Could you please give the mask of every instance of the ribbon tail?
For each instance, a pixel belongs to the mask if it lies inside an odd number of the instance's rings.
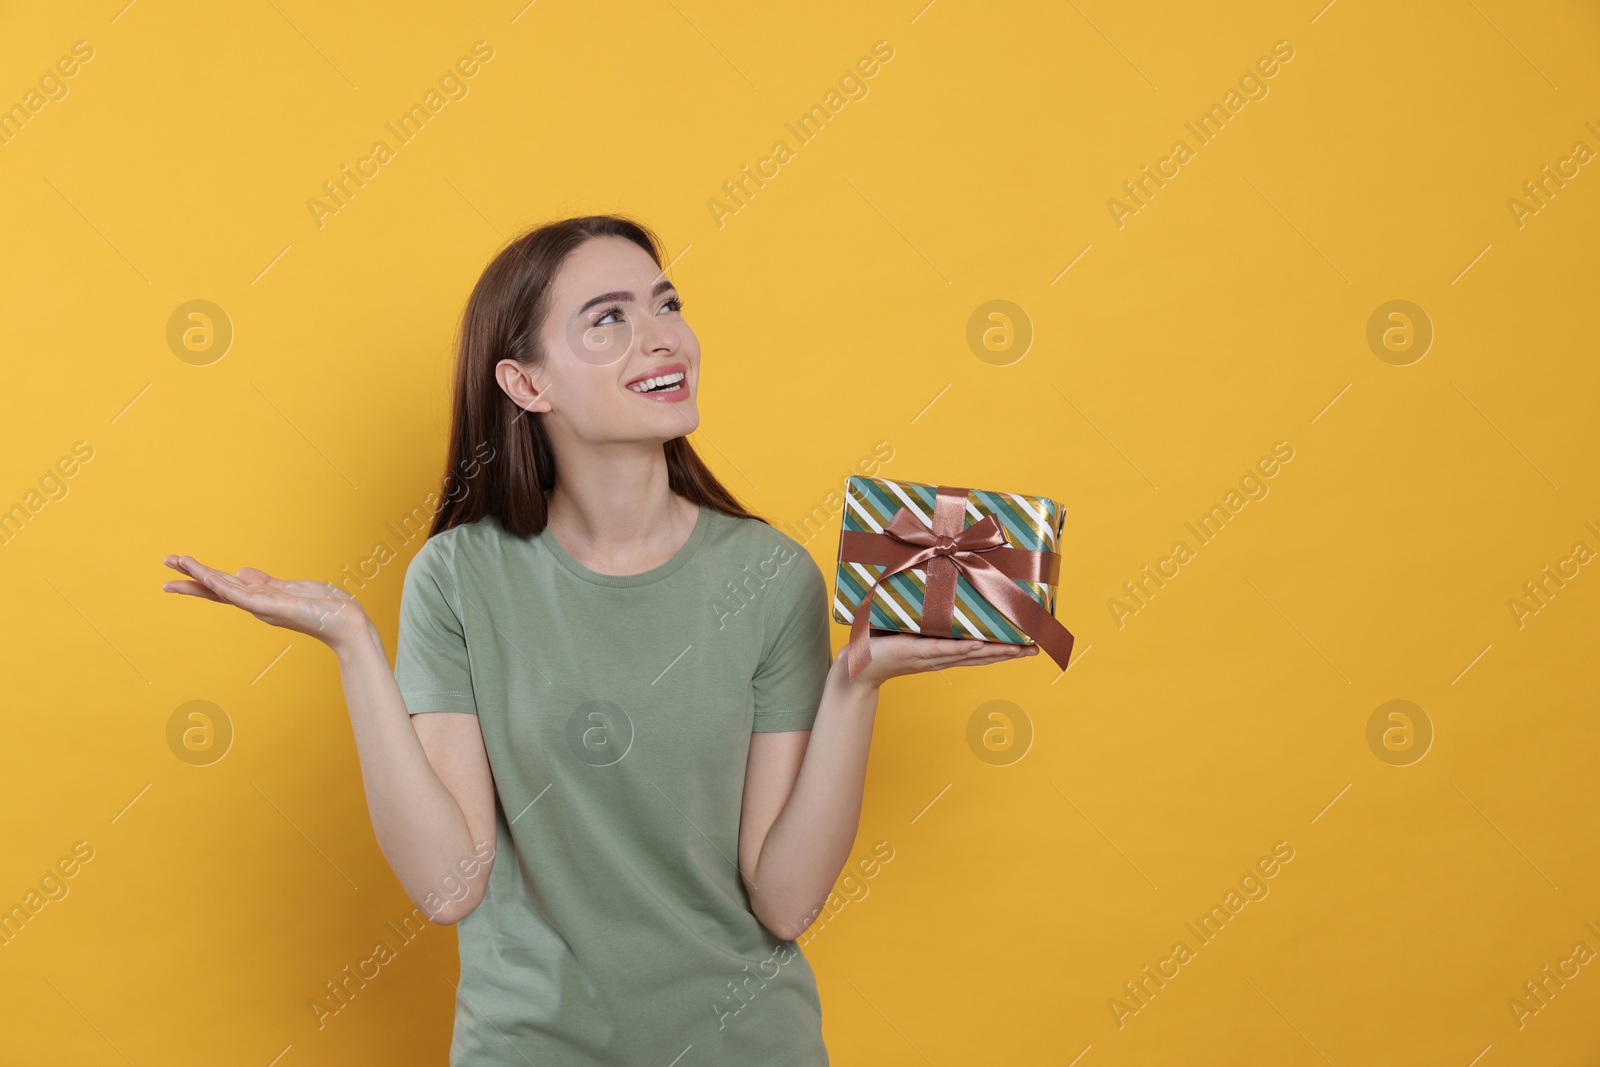
[[[979,554],[976,559],[961,559],[957,565],[981,595],[1036,643],[1064,671],[1067,667],[1075,637],[1049,611],[1028,595],[1000,570],[991,565]]]
[[[853,680],[871,662],[870,637],[868,630],[868,620],[877,586],[876,581],[857,606],[851,625],[849,638],[847,644],[847,660],[848,676]]]
[[[895,574],[909,570],[922,561],[923,553],[918,553],[898,565],[887,568],[868,588],[856,608],[851,624],[846,656],[849,678],[854,679],[871,661],[869,626],[869,617],[880,585]]]

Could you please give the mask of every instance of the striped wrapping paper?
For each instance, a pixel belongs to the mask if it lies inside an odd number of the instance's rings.
[[[1009,493],[969,490],[963,528],[994,514],[1013,548],[1056,552],[1064,520],[1064,509],[1052,499]],[[879,533],[901,508],[909,508],[920,521],[931,524],[937,485],[850,475],[847,484],[842,530],[862,530]],[[879,587],[868,621],[870,627],[908,633],[920,633],[923,591],[927,575],[925,568],[915,567],[891,577]],[[1023,645],[1035,643],[983,599],[964,576],[957,575],[951,637]],[[832,618],[843,624],[851,624],[870,586],[888,567],[845,561],[841,545]],[[1018,585],[1047,610],[1054,612],[1056,589],[1044,583],[1017,581]]]

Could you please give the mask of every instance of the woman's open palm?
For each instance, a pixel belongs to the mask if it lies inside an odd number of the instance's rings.
[[[889,678],[961,666],[973,666],[1019,659],[1038,654],[1039,648],[1035,645],[1022,646],[965,639],[939,638],[908,634],[885,634],[873,633],[869,636],[871,661],[858,677],[866,685],[880,685]],[[834,658],[840,669],[847,671],[848,643]]]
[[[166,566],[190,576],[192,580],[171,580],[162,585],[164,591],[185,594],[239,607],[261,621],[312,636],[332,646],[363,635],[371,624],[361,605],[346,590],[322,581],[278,579],[252,566],[239,569],[236,576],[204,565],[190,556],[168,555],[163,561]]]

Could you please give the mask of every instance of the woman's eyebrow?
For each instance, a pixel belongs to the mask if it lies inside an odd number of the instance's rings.
[[[611,301],[630,301],[634,299],[634,294],[630,291],[612,291],[595,296],[584,303],[577,311],[578,315],[598,304]],[[669,280],[664,279],[655,284],[651,291],[653,297],[666,291],[675,289],[674,284]]]

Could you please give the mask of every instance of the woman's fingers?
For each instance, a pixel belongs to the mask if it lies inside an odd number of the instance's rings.
[[[238,577],[216,568],[209,567],[188,556],[169,556],[164,561],[166,565],[189,575],[209,589],[256,588],[281,584],[266,573],[256,568],[243,567]]]
[[[998,655],[1003,656],[1024,654],[1035,647],[998,642],[986,642],[978,649],[968,655]]]
[[[251,584],[223,571],[212,570],[207,573],[201,579],[209,588],[235,603],[258,602],[265,598],[269,599],[270,587],[260,584]]]
[[[237,579],[226,573],[207,568],[199,577],[200,583],[223,599],[231,603],[235,602],[246,588],[245,584]]]
[[[163,563],[195,579],[191,582],[176,581],[164,584],[163,588],[170,591],[187,593],[248,608],[261,605],[261,595],[268,588],[259,584],[252,585],[223,571],[209,567],[188,556],[168,556]]]
[[[175,580],[164,583],[162,587],[164,591],[189,595],[217,602],[225,602],[199,582],[184,580]]]
[[[1037,651],[1036,646],[1029,646],[1017,645],[995,642],[997,643],[984,643],[981,648],[968,654],[969,658],[983,659],[987,658],[1004,659],[1020,658]]]
[[[263,584],[272,586],[276,588],[282,586],[283,582],[274,578],[266,572],[257,568],[245,566],[236,573],[239,579],[249,584]]]
[[[914,638],[906,645],[914,654],[912,661],[922,670],[940,670],[954,666],[973,666],[1021,658],[1038,653],[1038,646],[1023,646],[1004,643],[942,638]]]
[[[993,651],[987,649],[968,655],[955,665],[960,666],[971,666],[1022,659],[1036,653],[1036,649],[1021,646],[998,644]]]
[[[995,642],[986,642],[971,640],[934,638],[928,640],[929,646],[926,650],[930,658],[943,659],[953,661],[1007,656],[1012,648],[1021,647]]]
[[[978,641],[950,638],[910,637],[911,646],[931,657],[944,657],[959,656],[980,650],[984,647],[983,643]]]
[[[914,654],[913,662],[917,668],[925,670],[941,670],[959,663],[974,652],[967,650],[964,642],[942,639],[931,639],[929,645],[925,647],[918,642],[914,642],[908,646]]]
[[[872,663],[869,669],[872,684],[879,684],[889,678],[911,674],[940,671],[955,666],[975,666],[1038,655],[1039,649],[1036,645],[1017,645],[968,639],[933,637],[901,633],[897,634],[879,634],[872,637]],[[840,650],[837,659],[843,661],[848,657],[848,648]]]
[[[186,574],[198,581],[203,581],[207,574],[225,574],[203,564],[192,557],[181,555],[167,557],[164,562],[167,566]]]
[[[175,580],[163,584],[163,590],[195,596],[219,602],[227,602],[215,590],[213,583],[207,581],[207,576],[221,573],[207,567],[191,557],[179,555],[169,555],[163,559],[163,564],[194,579],[189,581]]]

